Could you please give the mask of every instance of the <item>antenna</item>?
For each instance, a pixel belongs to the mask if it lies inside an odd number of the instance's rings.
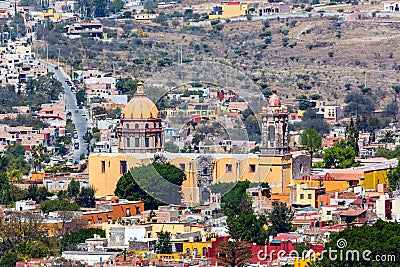
[[[183,49],[181,44],[180,49],[180,63],[182,66],[183,62]]]

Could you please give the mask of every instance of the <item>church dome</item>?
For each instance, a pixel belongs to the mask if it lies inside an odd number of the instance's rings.
[[[281,102],[279,98],[276,93],[277,91],[278,90],[274,89],[272,91],[273,94],[272,94],[269,99],[269,103],[268,106],[271,107],[281,107]]]
[[[143,85],[140,81],[137,85],[137,91],[134,96],[127,104],[124,109],[122,113],[122,118],[127,119],[143,119],[158,118],[158,110],[156,106],[144,93],[143,89]]]

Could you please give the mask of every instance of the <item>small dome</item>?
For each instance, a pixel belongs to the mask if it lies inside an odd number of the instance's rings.
[[[122,118],[127,119],[143,119],[158,118],[158,110],[155,104],[144,94],[143,85],[140,81],[137,85],[137,91],[134,96],[127,104],[124,109],[122,113]]]
[[[269,99],[269,103],[268,106],[271,107],[281,107],[281,102],[279,98],[276,93],[278,91],[275,89],[272,90],[273,94],[272,94]]]

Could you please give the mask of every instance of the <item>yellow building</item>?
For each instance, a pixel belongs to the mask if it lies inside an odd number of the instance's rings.
[[[318,206],[317,200],[319,195],[321,195],[325,194],[325,188],[313,187],[309,187],[308,184],[297,184],[295,185],[296,195],[296,200],[294,204],[301,205],[305,205],[303,206],[309,205],[315,208],[319,207]]]
[[[42,21],[48,20],[52,22],[57,22],[61,20],[62,16],[62,14],[60,13],[55,13],[55,10],[53,9],[48,9],[47,11],[43,11],[42,14]]]
[[[220,6],[215,6],[209,16],[209,19],[213,20],[214,19],[221,19],[221,18],[225,19],[247,15],[248,11],[248,4],[246,3],[242,3],[235,1],[231,1],[229,2],[222,2]]]
[[[287,109],[282,106],[275,90],[271,97],[267,108],[263,108],[261,115],[262,119],[262,138],[260,154],[207,154],[173,153],[162,152],[163,148],[163,136],[160,131],[160,120],[157,116],[158,111],[148,98],[144,96],[143,90],[139,88],[140,93],[135,95],[126,106],[121,119],[121,126],[117,129],[119,140],[119,154],[107,153],[90,154],[88,162],[89,178],[90,183],[96,190],[96,196],[113,195],[119,178],[131,168],[149,165],[154,161],[156,151],[158,157],[185,171],[186,179],[181,186],[185,202],[191,204],[210,201],[211,192],[210,188],[212,184],[242,181],[246,180],[257,183],[262,182],[268,182],[271,188],[272,193],[289,193],[288,187],[292,177],[292,163],[293,159],[289,151],[288,140],[287,120],[288,116]]]

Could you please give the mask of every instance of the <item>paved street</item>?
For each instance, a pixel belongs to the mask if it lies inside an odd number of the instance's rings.
[[[65,99],[66,113],[71,112],[72,116],[72,120],[77,130],[78,134],[79,145],[79,149],[75,149],[72,147],[71,151],[73,152],[70,158],[73,158],[74,161],[79,160],[82,153],[86,154],[87,152],[86,145],[84,141],[83,136],[86,132],[88,128],[87,118],[86,116],[82,116],[83,110],[78,108],[76,100],[75,93],[71,91],[70,87],[66,84],[65,80],[69,78],[61,69],[56,70],[54,65],[44,62],[47,64],[48,70],[55,73],[54,77],[58,79],[62,84],[65,90],[64,99]],[[73,144],[77,139],[73,139]],[[75,110],[78,110],[78,113],[75,113]]]

